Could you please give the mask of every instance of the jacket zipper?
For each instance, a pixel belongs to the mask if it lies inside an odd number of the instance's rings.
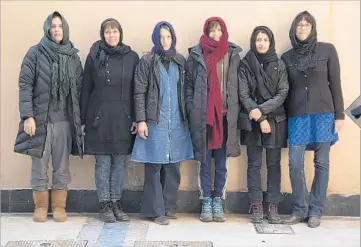
[[[121,58],[122,62],[122,76],[121,80],[122,78],[121,85],[121,99],[123,102],[123,94],[124,86],[123,88],[124,82],[124,62],[123,57]]]
[[[49,91],[48,89],[49,96],[49,100],[48,104],[46,117],[45,122],[45,131],[46,133],[45,140],[42,151],[42,158],[44,153],[46,142],[45,144],[47,137],[48,133],[49,134],[47,129],[49,114],[49,109],[51,101],[51,93],[52,85],[50,82]],[[35,121],[35,126],[36,124],[36,119]],[[51,59],[50,60],[52,63]],[[35,116],[34,117],[35,119]]]

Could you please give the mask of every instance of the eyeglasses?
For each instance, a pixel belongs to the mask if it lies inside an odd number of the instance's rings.
[[[303,29],[304,30],[308,30],[312,28],[312,25],[308,24],[304,25],[297,25],[297,29],[299,30]]]

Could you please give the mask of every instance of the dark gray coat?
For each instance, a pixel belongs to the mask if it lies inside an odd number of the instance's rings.
[[[205,62],[200,45],[199,44],[189,49],[190,53],[186,63],[185,97],[186,107],[189,124],[193,145],[195,157],[196,160],[205,163],[207,147],[207,133],[206,120],[207,98],[207,74]],[[229,43],[229,62],[230,60],[226,92],[227,90],[227,103],[228,109],[227,118],[228,126],[227,130],[228,134],[228,138],[226,143],[227,157],[235,157],[240,155],[239,136],[237,132],[237,122],[240,104],[238,94],[238,86],[237,69],[240,61],[240,57],[239,53],[243,50],[240,47],[232,43]]]
[[[238,72],[240,100],[242,103],[239,118],[239,127],[241,130],[241,145],[249,145],[262,146],[266,148],[282,148],[287,147],[287,121],[284,106],[284,102],[288,94],[289,86],[286,67],[284,62],[280,59],[279,59],[275,68],[269,68],[274,70],[275,78],[278,78],[278,83],[275,90],[275,95],[264,103],[262,98],[257,98],[257,91],[258,91],[256,78],[249,66],[247,60],[243,60],[240,64]],[[271,134],[261,134],[260,123],[249,119],[249,111],[258,108],[267,119],[271,127]]]
[[[51,80],[51,71],[52,61],[41,45],[35,45],[29,49],[22,62],[19,80],[19,102],[20,120],[18,132],[15,143],[14,152],[41,158],[43,154],[47,132],[47,123],[50,98]],[[72,58],[75,59],[77,64],[76,71],[76,85],[72,85],[68,99],[68,113],[70,121],[73,140],[72,154],[82,156],[82,149],[81,126],[79,100],[80,102],[80,93],[83,74],[83,68],[79,56],[77,54]],[[35,136],[31,137],[24,132],[24,122],[29,117],[34,117],[36,124],[36,132]]]
[[[135,86],[134,89],[135,118],[136,122],[146,121],[157,122],[159,121],[160,107],[160,78],[159,69],[156,58],[156,54],[152,52],[144,55],[140,60],[135,72],[134,79]],[[172,60],[178,65],[180,80],[178,84],[178,99],[181,113],[184,120],[186,120],[185,106],[184,95],[184,69],[185,59],[182,55],[177,53]]]

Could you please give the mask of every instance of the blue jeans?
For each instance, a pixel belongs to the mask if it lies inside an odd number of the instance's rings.
[[[96,155],[95,157],[96,161],[95,166],[95,181],[98,198],[99,202],[112,201],[114,202],[121,199],[123,187],[126,158],[126,155]]]
[[[198,162],[198,170],[200,193],[200,199],[207,197],[211,197],[212,192],[211,165],[211,161],[213,156],[215,163],[214,191],[213,197],[220,197],[225,199],[226,186],[227,176],[227,166],[226,147],[221,147],[223,148],[212,150],[208,150],[206,154],[206,163],[202,163]]]
[[[304,167],[304,155],[306,147],[305,145],[297,146],[290,146],[289,151],[289,158],[290,162],[289,167],[292,189],[293,215],[301,218],[305,218],[309,216],[321,217],[324,210],[324,203],[326,199],[326,195],[329,178],[329,161],[330,143],[316,143],[314,146],[314,152],[315,174],[310,195],[308,193],[305,180]]]

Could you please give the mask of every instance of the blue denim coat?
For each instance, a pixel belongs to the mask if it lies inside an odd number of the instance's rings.
[[[164,164],[175,163],[190,159],[193,159],[193,149],[189,130],[182,118],[179,105],[177,84],[179,83],[179,72],[177,64],[172,61],[170,63],[168,72],[158,57],[158,63],[160,74],[160,114],[158,123],[151,122],[147,122],[148,130],[148,138],[145,140],[141,138],[137,135],[131,156],[131,160],[142,163],[151,163]]]

